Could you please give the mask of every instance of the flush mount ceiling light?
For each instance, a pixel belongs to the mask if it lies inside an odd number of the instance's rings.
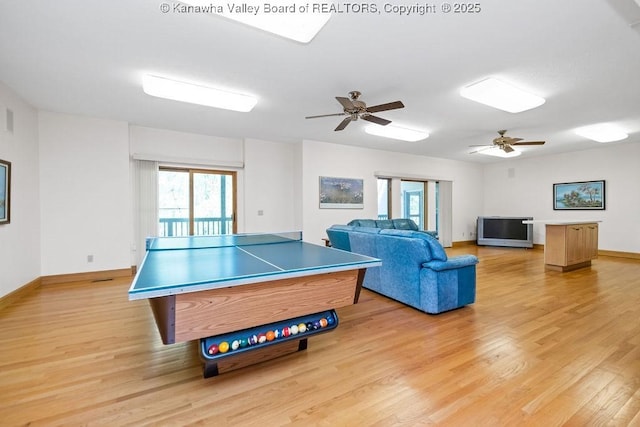
[[[257,103],[257,99],[251,96],[235,93],[200,85],[170,79],[147,74],[143,76],[143,91],[149,95],[179,101],[218,108],[242,112],[250,112]]]
[[[514,149],[510,152],[506,152],[498,147],[491,147],[491,148],[475,151],[479,154],[489,155],[492,156],[506,158],[516,157],[522,154],[521,151]]]
[[[303,43],[309,43],[323,27],[331,17],[330,11],[325,9],[323,4],[305,5],[294,3],[289,0],[272,0],[268,2],[261,0],[246,0],[240,4],[228,3],[217,5],[212,4],[210,0],[182,0],[181,2],[195,7],[204,8],[212,13],[243,24],[290,39]]]
[[[616,125],[608,123],[603,123],[599,124],[596,124],[575,129],[574,132],[579,135],[592,140],[602,143],[612,142],[622,140],[627,138],[628,134],[623,131]]]
[[[365,132],[372,135],[395,139],[412,142],[423,140],[429,137],[428,133],[421,131],[414,130],[392,125],[381,126],[375,125],[370,125],[365,128]]]
[[[460,91],[460,95],[466,98],[507,112],[516,113],[528,110],[539,106],[545,103],[545,99],[520,89],[502,81],[494,78],[488,78],[481,81],[465,87]]]

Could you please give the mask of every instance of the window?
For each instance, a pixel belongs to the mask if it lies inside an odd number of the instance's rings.
[[[389,219],[390,217],[389,213],[391,209],[389,197],[391,193],[390,189],[391,187],[391,180],[384,178],[378,178],[377,183],[378,219],[381,220]]]
[[[401,191],[402,195],[401,202],[401,210],[403,214],[403,218],[408,218],[413,220],[421,230],[425,229],[425,192],[426,182],[408,181],[403,180],[401,183]]]
[[[171,168],[161,167],[159,173],[158,181],[159,195],[158,207],[159,215],[159,236],[217,235],[222,234],[231,234],[236,232],[235,211],[235,200],[236,176],[235,172]]]

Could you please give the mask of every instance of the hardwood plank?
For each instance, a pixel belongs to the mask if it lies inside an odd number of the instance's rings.
[[[149,303],[126,299],[131,278],[117,278],[108,282],[77,282],[38,287],[0,310],[0,419],[3,425],[49,426],[54,425],[333,425],[337,426],[442,425],[468,426],[487,425],[636,425],[640,424],[640,260],[602,256],[588,268],[564,273],[545,270],[543,250],[465,246],[447,250],[449,254],[472,253],[479,255],[477,301],[474,305],[438,315],[428,315],[363,289],[358,304],[338,308],[339,326],[332,332],[309,337],[307,350],[204,379],[195,341],[163,346]]]

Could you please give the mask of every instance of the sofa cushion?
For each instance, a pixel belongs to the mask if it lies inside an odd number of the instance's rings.
[[[395,228],[392,220],[377,220],[376,223],[377,228],[384,229],[391,229]]]
[[[430,253],[431,259],[435,260],[446,261],[447,257],[446,253],[439,241],[429,234],[420,231],[400,230],[393,229],[395,230],[381,230],[380,233],[409,238],[414,238],[422,240],[426,243]]]
[[[351,251],[349,236],[349,231],[351,231],[356,227],[341,225],[334,225],[326,230],[328,237],[332,247],[348,251]]]
[[[413,220],[406,218],[403,218],[399,219],[393,219],[392,221],[395,229],[410,230],[415,230],[415,231],[419,230],[418,226],[417,225]]]
[[[426,233],[420,233],[427,241],[431,250],[432,256],[434,260],[447,261],[448,258],[445,251],[443,247],[438,240],[431,235]]]
[[[377,227],[376,222],[376,220],[370,219],[354,219],[347,224],[350,226],[366,227],[370,227],[374,228]]]

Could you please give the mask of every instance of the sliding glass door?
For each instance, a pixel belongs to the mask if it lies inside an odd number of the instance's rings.
[[[403,213],[403,217],[411,219],[416,223],[421,230],[425,229],[425,204],[426,182],[411,181],[403,181],[401,183],[401,191],[402,195],[401,202],[401,209]]]
[[[219,235],[236,233],[237,228],[234,214],[236,203],[235,191],[236,185],[236,172],[222,171],[215,171],[162,167],[159,172],[159,236]]]

